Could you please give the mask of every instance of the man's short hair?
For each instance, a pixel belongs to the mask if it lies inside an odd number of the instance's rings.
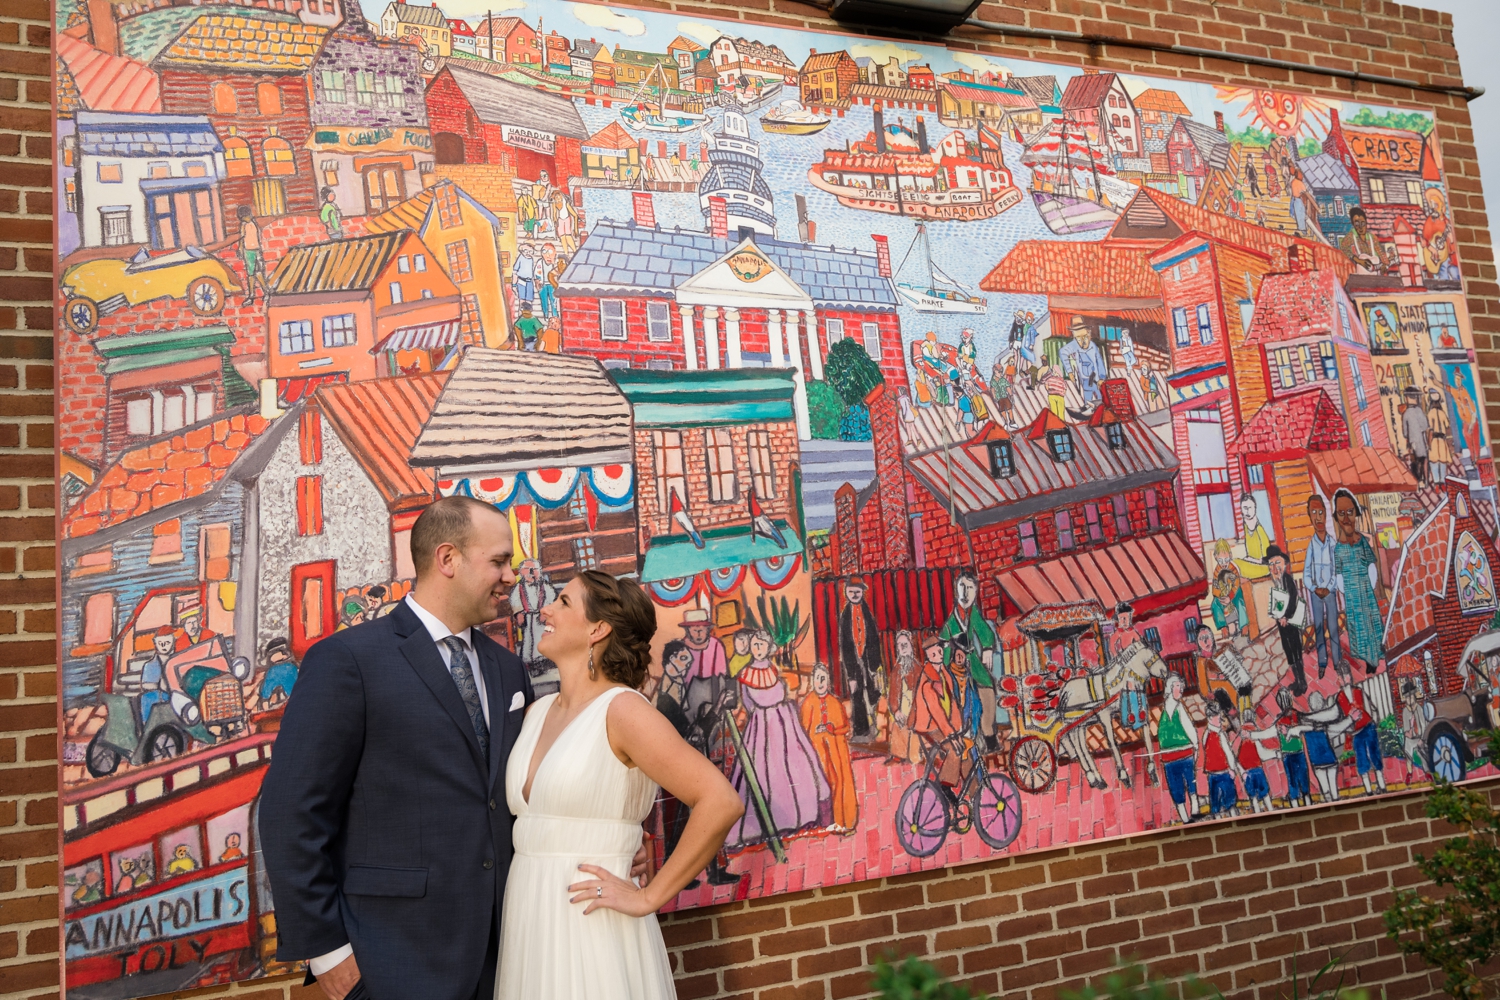
[[[440,498],[428,505],[418,517],[411,531],[410,542],[412,557],[418,579],[432,562],[438,547],[446,542],[461,551],[466,550],[472,540],[474,516],[477,511],[499,512],[494,506],[470,497],[456,494]]]

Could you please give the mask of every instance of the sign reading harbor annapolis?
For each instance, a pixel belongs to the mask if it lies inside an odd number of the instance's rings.
[[[255,822],[260,784],[303,656],[322,637],[388,613],[413,585],[409,530],[431,498],[461,492],[497,506],[512,523],[519,581],[491,634],[522,656],[540,692],[557,681],[536,647],[540,609],[583,567],[638,581],[656,605],[661,629],[647,697],[729,777],[747,807],[724,849],[673,907],[697,906],[1461,779],[1481,769],[1470,734],[1497,721],[1495,481],[1438,142],[1429,113],[994,58],[932,47],[543,0],[515,8],[515,63],[372,34],[358,8],[333,0],[291,16],[270,0],[227,8],[118,11],[116,55],[71,4],[58,12],[59,307],[65,956],[69,997],[115,1000],[283,972]],[[649,822],[659,861],[676,847],[686,810],[665,797]],[[446,17],[478,19],[481,7],[451,0]]]

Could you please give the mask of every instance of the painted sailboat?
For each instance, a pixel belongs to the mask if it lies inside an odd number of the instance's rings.
[[[793,100],[781,101],[777,108],[765,114],[761,119],[762,130],[768,133],[796,135],[812,135],[825,129],[831,122],[830,116],[816,114],[806,109],[800,102]]]
[[[987,300],[974,295],[969,289],[943,272],[932,260],[929,239],[925,224],[919,223],[913,241],[906,254],[907,259],[920,241],[928,275],[925,283],[895,282],[896,291],[918,312],[984,314],[987,310]],[[896,270],[899,275],[907,260],[903,257],[902,266]]]
[[[665,95],[668,89],[661,68],[658,64],[651,71],[633,96],[632,103],[621,109],[620,116],[626,127],[636,130],[675,133],[691,131],[700,128],[709,121],[709,115],[681,104],[673,106]],[[646,99],[643,95],[648,88],[655,88],[655,101]]]
[[[1091,143],[1083,126],[1067,119],[1058,119],[1041,132],[1026,148],[1021,162],[1032,170],[1031,196],[1044,222],[1053,233],[1062,236],[1110,228],[1136,192],[1135,186],[1118,178],[1101,150]]]

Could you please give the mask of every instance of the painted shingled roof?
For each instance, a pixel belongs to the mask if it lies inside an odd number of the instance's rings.
[[[222,152],[223,146],[206,116],[152,115],[80,111],[77,116],[77,134],[80,151],[87,155],[128,158],[133,157],[188,156]]]
[[[1016,475],[997,479],[990,474],[987,443],[970,443],[961,447],[935,448],[908,456],[907,465],[933,496],[947,506],[950,501],[966,529],[1028,516],[1069,504],[1156,482],[1169,481],[1176,475],[1180,462],[1175,453],[1151,429],[1134,420],[1120,422],[1125,432],[1122,447],[1111,448],[1106,428],[1064,424],[1044,409],[1033,429],[1044,431],[1037,436],[1012,432],[1011,439]],[[1044,430],[1069,429],[1074,446],[1074,459],[1066,463],[1054,460]]]
[[[435,5],[429,6],[423,6],[400,3],[391,3],[387,9],[394,13],[395,19],[401,23],[406,23],[429,27],[447,27],[448,23],[443,11]]]
[[[499,233],[503,228],[503,224],[492,212],[455,182],[445,179],[436,182],[381,215],[370,217],[367,226],[367,232],[375,234],[396,232],[402,230],[422,231],[438,199],[451,197],[458,200],[451,204],[465,203],[483,215]]]
[[[1069,80],[1061,100],[1061,107],[1068,110],[1085,110],[1099,107],[1116,80],[1116,73],[1093,73],[1076,75]]]
[[[214,13],[202,14],[156,57],[155,64],[192,67],[219,67],[239,72],[272,71],[302,73],[312,67],[330,30],[326,27],[301,23],[295,17],[258,13],[254,15]]]
[[[68,34],[57,34],[56,41],[60,66],[71,78],[82,106],[93,110],[127,113],[159,113],[161,109],[159,80],[149,67],[133,59],[108,54]]]
[[[238,460],[273,423],[253,413],[237,413],[191,427],[127,451],[99,477],[92,489],[72,508],[63,523],[63,538],[82,538],[112,526],[149,515],[155,510],[208,493],[223,479]]]
[[[370,289],[410,234],[404,230],[366,237],[331,241],[294,247],[279,262],[272,278],[272,294],[299,294],[313,292],[338,292]]]
[[[1225,168],[1229,162],[1230,144],[1225,135],[1216,128],[1208,126],[1186,117],[1180,117],[1175,127],[1180,127],[1209,167],[1216,170]]]
[[[1331,496],[1338,488],[1346,488],[1356,494],[1383,492],[1414,492],[1418,485],[1409,468],[1395,453],[1386,449],[1358,445],[1345,449],[1334,449],[1314,452],[1309,457],[1309,465],[1315,479],[1323,488],[1325,495]]]
[[[1017,244],[980,282],[981,289],[987,291],[1050,295],[1070,295],[1161,299],[1161,280],[1148,263],[1148,252],[1139,248],[1093,243],[1059,243],[1055,241],[1028,240]]]
[[[1246,423],[1230,448],[1237,454],[1245,457],[1292,452],[1308,452],[1350,448],[1350,442],[1347,422],[1323,387],[1315,387],[1267,403]]]
[[[504,471],[633,462],[630,406],[597,360],[585,357],[509,351],[475,347],[468,350],[456,368],[410,453],[411,465],[450,471],[460,468]]]
[[[435,494],[435,479],[429,469],[412,466],[408,457],[452,372],[440,372],[407,377],[377,379],[320,386],[313,395],[312,403],[323,415],[371,480],[392,512],[422,508]]]
[[[232,15],[237,9],[229,6],[182,6],[149,11],[126,18],[119,24],[118,33],[122,54],[130,58],[149,63],[176,39],[189,24],[206,14]]]
[[[1343,192],[1357,195],[1360,186],[1354,181],[1348,169],[1336,155],[1329,153],[1320,153],[1302,158],[1296,162],[1309,186],[1318,191]]]
[[[1175,91],[1153,87],[1132,98],[1137,111],[1162,113],[1189,116],[1191,112]]]
[[[445,68],[470,104],[481,121],[487,124],[526,127],[573,138],[588,139],[589,131],[571,99],[479,72],[451,63]]]
[[[719,238],[705,233],[675,229],[649,228],[603,220],[597,224],[562,275],[559,294],[590,294],[600,291],[634,291],[673,297],[679,284],[725,256],[739,244],[739,238]],[[891,310],[899,305],[889,279],[880,276],[876,254],[757,237],[754,245],[798,284],[819,306],[844,306],[875,310]]]
[[[1456,521],[1448,497],[1444,498],[1432,514],[1416,528],[1406,542],[1402,556],[1394,573],[1392,599],[1385,621],[1385,645],[1388,650],[1399,650],[1404,643],[1430,629],[1434,623],[1431,598],[1445,596]]]
[[[1338,318],[1335,311],[1339,293],[1338,277],[1330,271],[1306,271],[1270,274],[1265,277],[1258,292],[1253,321],[1244,342],[1248,344],[1270,344],[1312,336],[1328,336],[1337,333]],[[1350,310],[1350,322],[1356,319]]]

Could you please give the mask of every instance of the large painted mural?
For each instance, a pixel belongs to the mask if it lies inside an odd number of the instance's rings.
[[[639,580],[659,609],[659,654],[646,693],[687,739],[723,769],[748,806],[720,856],[673,905],[690,907],[1427,785],[1479,773],[1469,734],[1500,719],[1495,481],[1435,124],[1426,112],[991,58],[966,52],[548,0],[364,7],[353,0],[256,0],[185,6],[166,0],[57,2],[59,329],[65,959],[70,997],[113,1000],[275,974],[276,920],[256,834],[256,797],[302,657],[320,638],[389,612],[412,585],[409,529],[425,502],[457,491],[496,505],[513,523],[519,581],[492,634],[524,658],[540,691],[557,681],[536,647],[540,608],[583,567]],[[673,851],[686,811],[666,798],[648,824],[659,859]]]

